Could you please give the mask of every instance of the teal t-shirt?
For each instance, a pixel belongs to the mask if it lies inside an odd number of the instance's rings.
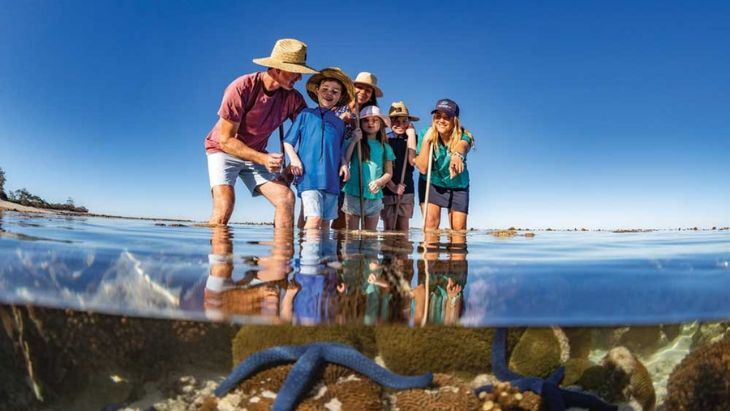
[[[453,178],[450,178],[449,168],[451,157],[451,153],[445,145],[439,139],[437,144],[434,148],[434,155],[431,178],[431,184],[440,187],[452,189],[463,189],[469,187],[469,175],[466,160],[464,162],[464,171]],[[416,152],[420,153],[425,134],[428,129],[425,129],[420,132]],[[472,139],[466,134],[462,132],[461,140],[466,141],[472,145]],[[421,179],[426,180],[426,174],[421,174]]]
[[[370,159],[363,162],[364,166],[363,179],[363,198],[370,200],[378,200],[383,198],[383,194],[382,189],[376,193],[371,193],[368,187],[370,182],[381,177],[384,173],[384,160],[391,161],[395,160],[395,155],[389,144],[382,144],[378,141],[374,139],[367,139],[370,150]],[[360,167],[355,148],[350,163],[350,177],[343,189],[344,192],[353,196],[360,197],[361,195],[358,190],[359,182],[359,173]]]

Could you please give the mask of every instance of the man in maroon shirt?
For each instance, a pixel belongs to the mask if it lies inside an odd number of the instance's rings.
[[[205,144],[213,204],[212,214],[209,221],[210,225],[227,224],[233,211],[235,200],[234,184],[239,176],[253,196],[263,195],[275,207],[274,224],[276,228],[292,228],[295,195],[280,175],[284,159],[282,153],[267,153],[266,146],[270,135],[287,119],[293,120],[306,105],[301,94],[293,88],[295,83],[302,78],[302,73],[318,73],[306,65],[306,44],[294,39],[283,39],[276,42],[270,57],[254,59],[254,63],[267,67],[266,71],[244,75],[235,80],[227,87],[218,113],[219,119],[206,138]]]

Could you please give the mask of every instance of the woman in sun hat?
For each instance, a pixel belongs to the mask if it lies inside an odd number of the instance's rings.
[[[383,207],[382,200],[383,196],[382,189],[392,177],[392,162],[396,157],[387,142],[386,127],[390,125],[390,119],[382,113],[377,106],[368,106],[360,111],[360,125],[362,133],[356,131],[347,150],[346,159],[350,160],[350,178],[344,186],[345,199],[342,209],[347,215],[347,230],[361,229],[374,230],[378,223],[380,211]],[[358,160],[357,155],[353,155],[354,148],[361,137],[361,133],[365,139],[362,143],[362,166]],[[365,215],[365,227],[359,227],[362,215]],[[362,188],[359,183],[362,171]]]
[[[462,127],[459,117],[460,110],[458,105],[451,99],[440,99],[432,112],[432,125],[421,133],[417,148],[418,153],[415,163],[421,174],[419,181],[419,198],[423,206],[422,210],[427,216],[424,228],[431,230],[439,228],[440,222],[441,208],[448,208],[450,227],[455,230],[466,230],[469,200],[469,175],[466,165],[466,157],[474,142],[474,138],[469,131]],[[428,204],[424,204],[426,195],[426,176],[430,162],[432,162],[431,178],[428,195]],[[433,158],[428,157],[433,151]]]
[[[239,177],[254,196],[262,195],[275,206],[274,225],[278,228],[292,228],[294,196],[288,185],[283,182],[279,172],[283,163],[283,153],[267,153],[266,148],[270,135],[287,119],[292,120],[306,105],[302,96],[293,86],[306,73],[318,73],[306,65],[307,45],[297,39],[281,39],[276,42],[269,57],[253,59],[254,63],[266,67],[265,71],[244,75],[231,82],[226,89],[218,113],[218,120],[207,136],[205,142],[211,192],[213,199],[213,211],[208,223],[214,225],[227,223],[233,211],[235,200],[234,185]]]
[[[348,140],[352,137],[353,130],[357,128],[356,119],[356,111],[372,105],[377,106],[377,97],[382,97],[383,93],[378,84],[378,80],[376,76],[369,72],[359,72],[353,82],[355,90],[355,98],[348,104],[337,108],[335,112],[345,123],[345,135]],[[345,215],[341,211],[337,219],[333,221],[331,227],[334,229],[342,229],[346,227]],[[345,196],[341,194],[339,200],[339,206],[340,210]]]

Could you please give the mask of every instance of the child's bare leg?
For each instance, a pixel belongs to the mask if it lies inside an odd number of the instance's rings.
[[[319,229],[323,220],[318,216],[310,216],[306,218],[306,222],[304,226],[304,229]]]
[[[360,216],[356,215],[348,214],[346,214],[346,226],[347,230],[355,230],[359,229]]]
[[[366,216],[365,221],[365,229],[368,230],[376,230],[379,219],[379,216],[380,215],[376,214],[371,216]]]
[[[409,222],[410,218],[405,216],[398,216],[396,225],[395,229],[401,231],[408,231],[409,229]]]

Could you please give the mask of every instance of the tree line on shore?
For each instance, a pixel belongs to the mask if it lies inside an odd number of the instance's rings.
[[[51,203],[34,194],[30,193],[25,187],[14,191],[8,191],[6,194],[5,187],[6,179],[4,170],[0,167],[0,200],[7,201],[25,206],[48,209],[74,212],[87,213],[88,209],[82,206],[76,206],[72,198],[69,197],[65,203]]]

